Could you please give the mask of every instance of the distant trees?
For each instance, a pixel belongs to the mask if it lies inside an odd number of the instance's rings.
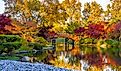
[[[35,36],[34,38],[39,36],[43,36],[45,38],[49,37],[47,36],[48,32],[52,32],[54,31],[55,33],[58,32],[60,33],[65,32],[72,34],[74,33],[74,30],[80,27],[86,27],[90,25],[91,24],[97,24],[97,26],[100,22],[105,21],[103,22],[107,21],[110,23],[106,24],[107,27],[110,27],[111,23],[110,25],[111,22],[112,24],[120,20],[121,20],[120,0],[113,0],[111,1],[112,5],[110,3],[107,7],[107,9],[105,12],[100,5],[101,4],[96,3],[96,1],[94,1],[91,3],[85,3],[84,5],[84,9],[82,12],[81,7],[81,2],[78,0],[66,0],[61,2],[58,0],[4,0],[5,4],[5,14],[9,16],[13,19],[12,24],[14,27],[14,29],[16,26],[16,31],[22,34],[25,34],[28,36],[28,35],[32,37]],[[11,30],[13,32],[15,32],[15,29],[13,30]],[[35,27],[33,29],[33,26],[37,26]],[[24,37],[26,35],[22,36]],[[105,29],[105,26],[104,27]],[[10,28],[9,30],[10,31]]]

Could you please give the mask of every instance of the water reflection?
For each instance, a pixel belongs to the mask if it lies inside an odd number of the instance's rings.
[[[108,49],[107,49],[108,51],[104,50],[105,52],[102,51],[101,53],[98,52],[96,48],[97,47],[92,46],[86,47],[88,46],[85,46],[81,47],[79,52],[81,53],[77,53],[75,49],[74,52],[75,50],[75,55],[73,51],[72,53],[73,50],[69,51],[65,51],[55,52],[54,53],[50,51],[46,50],[47,51],[37,51],[36,54],[32,54],[39,59],[36,59],[40,62],[44,62],[44,63],[53,65],[57,67],[67,68],[68,69],[72,69],[84,71],[90,70],[94,71],[95,69],[99,70],[108,71],[106,70],[111,71],[111,70],[115,71],[116,70],[112,67],[118,64],[117,63],[113,58],[117,58],[116,56],[111,54],[111,51],[110,54]]]

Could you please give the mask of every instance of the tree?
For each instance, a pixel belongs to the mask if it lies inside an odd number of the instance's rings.
[[[115,28],[113,29],[109,36],[110,38],[118,41],[121,41],[121,21],[118,22],[112,26]]]
[[[4,0],[6,4],[6,8],[5,12],[6,14],[11,16],[11,17],[15,18],[21,22],[25,22],[32,21],[39,25],[40,29],[42,27],[46,27],[51,26],[56,27],[55,25],[53,26],[53,24],[57,24],[64,25],[59,27],[63,28],[61,27],[65,26],[65,20],[66,22],[69,17],[71,20],[80,22],[81,14],[81,3],[77,0],[66,0],[61,3],[60,4],[59,0],[42,0],[44,1],[36,0]]]
[[[39,13],[40,7],[40,1],[38,0],[4,0],[5,4],[5,14],[9,15],[13,18],[17,19],[18,21],[25,22],[29,21],[40,22],[40,17]]]
[[[39,0],[4,0],[5,2],[6,8],[5,6],[6,10],[5,8],[5,14],[11,16],[12,19],[13,17],[12,25],[14,26],[10,28],[9,26],[9,28],[10,32],[11,30],[13,34],[17,34],[21,36],[25,39],[29,40],[30,41],[34,41],[34,38],[37,37],[37,33],[41,34],[39,33],[42,33],[38,31],[42,30],[42,27],[45,28],[51,25],[50,24],[52,17],[51,19],[47,19],[47,17],[48,16],[42,13],[45,12],[45,13],[51,15],[49,14],[50,10],[49,12],[50,8],[48,6],[46,7],[45,8],[46,4],[43,4],[46,2],[42,2]],[[43,34],[47,32],[43,32],[42,34]],[[46,16],[46,17],[43,17],[43,15]],[[54,7],[54,3],[53,6],[51,7]],[[53,10],[52,8],[51,10]],[[52,14],[51,16],[53,16]],[[47,28],[46,30],[48,30]],[[45,11],[46,10],[48,11]],[[48,20],[50,21],[47,21]]]
[[[73,21],[74,22],[80,22],[81,14],[81,4],[78,0],[78,3],[77,0],[66,0],[61,3],[57,0],[49,0],[51,1],[46,0],[46,1],[43,2],[47,4],[43,4],[43,8],[44,9],[40,10],[43,18],[49,22],[45,22],[48,24],[54,25],[53,26],[53,30],[57,32],[61,32],[65,30],[62,30],[68,27],[65,27]],[[69,20],[71,22],[66,22]]]
[[[121,3],[120,5],[121,1],[121,0],[111,0],[112,5],[111,6],[109,9],[111,11],[108,13],[111,13],[111,19],[110,20],[112,23],[117,22],[120,20],[121,20]]]
[[[111,18],[111,5],[109,4],[107,5],[107,9],[108,10],[104,11],[104,19],[105,21],[109,21]]]
[[[8,31],[9,30],[5,27],[7,26],[11,26],[11,19],[3,14],[1,14],[0,17],[0,34],[10,34],[12,32]]]
[[[101,15],[103,11],[102,6],[101,8],[100,4],[97,4],[96,1],[92,2],[91,4],[89,3],[85,3],[83,12],[84,18],[85,19],[87,19],[87,23],[90,23],[88,22],[92,23],[96,23],[100,21],[101,21]]]
[[[63,7],[68,15],[68,17],[67,18],[71,20],[69,21],[80,22],[81,14],[81,2],[80,4],[79,0],[65,0],[62,4]]]
[[[80,27],[80,24],[71,22],[71,24],[68,24],[67,29],[66,27],[65,31],[70,34],[74,34],[75,30]]]
[[[93,24],[94,23],[90,23],[88,26],[84,27],[80,27],[75,29],[74,32],[76,34],[80,36],[91,38],[102,39],[106,39],[107,38],[107,34],[111,31],[107,31],[108,28],[107,27],[108,22],[100,22]]]
[[[67,15],[65,22],[66,20],[65,24],[67,24],[67,28],[66,26],[65,31],[68,33],[72,33],[70,34],[74,33],[74,30],[82,24],[81,21],[82,16],[81,15],[81,2],[80,4],[79,0],[65,0],[62,4],[63,8],[67,14],[68,16]]]
[[[36,37],[37,32],[38,33],[37,29],[38,31],[37,26],[34,22],[29,21],[31,22],[24,22],[24,24],[21,23],[21,22],[14,20],[12,20],[12,24],[11,25],[13,26],[6,26],[6,27],[11,33],[16,35],[16,34],[20,36],[28,41],[34,42],[36,40],[34,40]]]

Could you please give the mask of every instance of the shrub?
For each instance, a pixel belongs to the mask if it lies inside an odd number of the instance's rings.
[[[37,50],[41,50],[43,46],[44,47],[46,45],[42,45],[38,43],[28,43],[28,47],[30,47]]]
[[[47,45],[48,43],[48,41],[42,37],[38,37],[37,39],[36,37],[36,42],[41,44],[42,45]]]
[[[0,41],[1,43],[12,42],[20,42],[21,40],[21,38],[19,36],[15,35],[0,35]]]
[[[110,39],[107,40],[104,41],[108,44],[112,46],[110,47],[119,47],[117,46],[121,43],[116,40]]]
[[[97,42],[97,40],[93,38],[81,38],[80,40],[80,44],[92,44]]]
[[[23,39],[16,35],[0,35],[0,53],[7,52],[5,53],[9,53],[13,51],[14,50],[18,49],[22,46],[22,42],[20,41]]]
[[[121,41],[121,21],[119,22],[114,25],[114,29],[109,35],[110,38],[118,41]]]
[[[6,43],[1,43],[0,47],[1,51],[8,53],[13,51],[14,50],[15,50],[21,47],[22,43],[20,42],[8,42]]]
[[[7,30],[9,28],[5,28],[6,25],[11,26],[11,19],[4,15],[5,14],[0,14],[0,34],[9,34],[11,32]]]

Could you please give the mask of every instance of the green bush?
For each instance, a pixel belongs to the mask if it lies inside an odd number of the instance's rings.
[[[36,37],[36,42],[41,44],[42,45],[47,45],[48,43],[49,42],[42,37],[38,37],[37,39]]]
[[[85,44],[90,44],[91,43],[92,45],[92,39],[91,38],[87,38],[84,40]]]
[[[0,47],[1,51],[8,53],[21,47],[22,43],[20,42],[8,42],[4,43],[1,43]]]
[[[93,38],[81,38],[79,43],[82,44],[93,44],[97,43],[97,40]]]
[[[36,54],[37,60],[40,61],[44,60],[48,55],[49,54],[45,51],[43,51],[43,53],[42,51],[40,55],[40,53]]]
[[[106,42],[106,43],[110,45],[112,46],[110,47],[118,47],[119,44],[120,46],[120,42],[116,40],[110,39],[104,41]]]
[[[17,50],[20,51],[29,51],[33,49],[34,48],[31,48],[27,46],[22,46]]]
[[[19,49],[22,45],[22,38],[17,35],[0,35],[0,53],[4,53],[2,52],[8,53],[13,51],[14,50]]]
[[[79,44],[84,44],[84,38],[81,38],[79,42]]]
[[[28,47],[30,47],[37,50],[41,50],[42,48],[42,47],[46,46],[38,43],[28,43]]]
[[[19,36],[15,35],[0,35],[0,43],[13,42],[20,42],[21,40],[21,38]]]

